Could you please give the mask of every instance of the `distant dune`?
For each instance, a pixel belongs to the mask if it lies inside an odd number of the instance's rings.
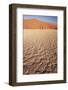
[[[44,22],[40,20],[36,19],[28,19],[26,20],[25,18],[24,23],[24,29],[57,29],[57,25],[52,23]]]

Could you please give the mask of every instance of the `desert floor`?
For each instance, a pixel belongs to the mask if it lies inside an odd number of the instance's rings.
[[[23,74],[37,74],[52,73],[57,73],[57,30],[42,30],[44,29],[40,30],[40,29],[35,30],[29,29],[31,30],[27,29],[24,29],[24,49],[23,64]]]

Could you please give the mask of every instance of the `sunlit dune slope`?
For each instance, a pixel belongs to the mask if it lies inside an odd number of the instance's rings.
[[[24,22],[23,26],[24,24],[24,29],[57,29],[57,25],[52,23],[44,22],[40,20],[34,19],[29,19],[25,20],[24,18]]]

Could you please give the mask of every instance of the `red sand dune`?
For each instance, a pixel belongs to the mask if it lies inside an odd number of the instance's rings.
[[[26,19],[28,20],[24,20],[24,29],[57,29],[57,25],[55,24],[50,23],[41,21],[36,19]]]

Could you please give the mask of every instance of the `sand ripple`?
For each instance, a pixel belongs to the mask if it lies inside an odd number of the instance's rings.
[[[55,30],[34,30],[36,31],[32,30],[24,30],[24,50],[23,65],[23,74],[36,74],[51,73],[56,73],[57,71],[57,31]]]

